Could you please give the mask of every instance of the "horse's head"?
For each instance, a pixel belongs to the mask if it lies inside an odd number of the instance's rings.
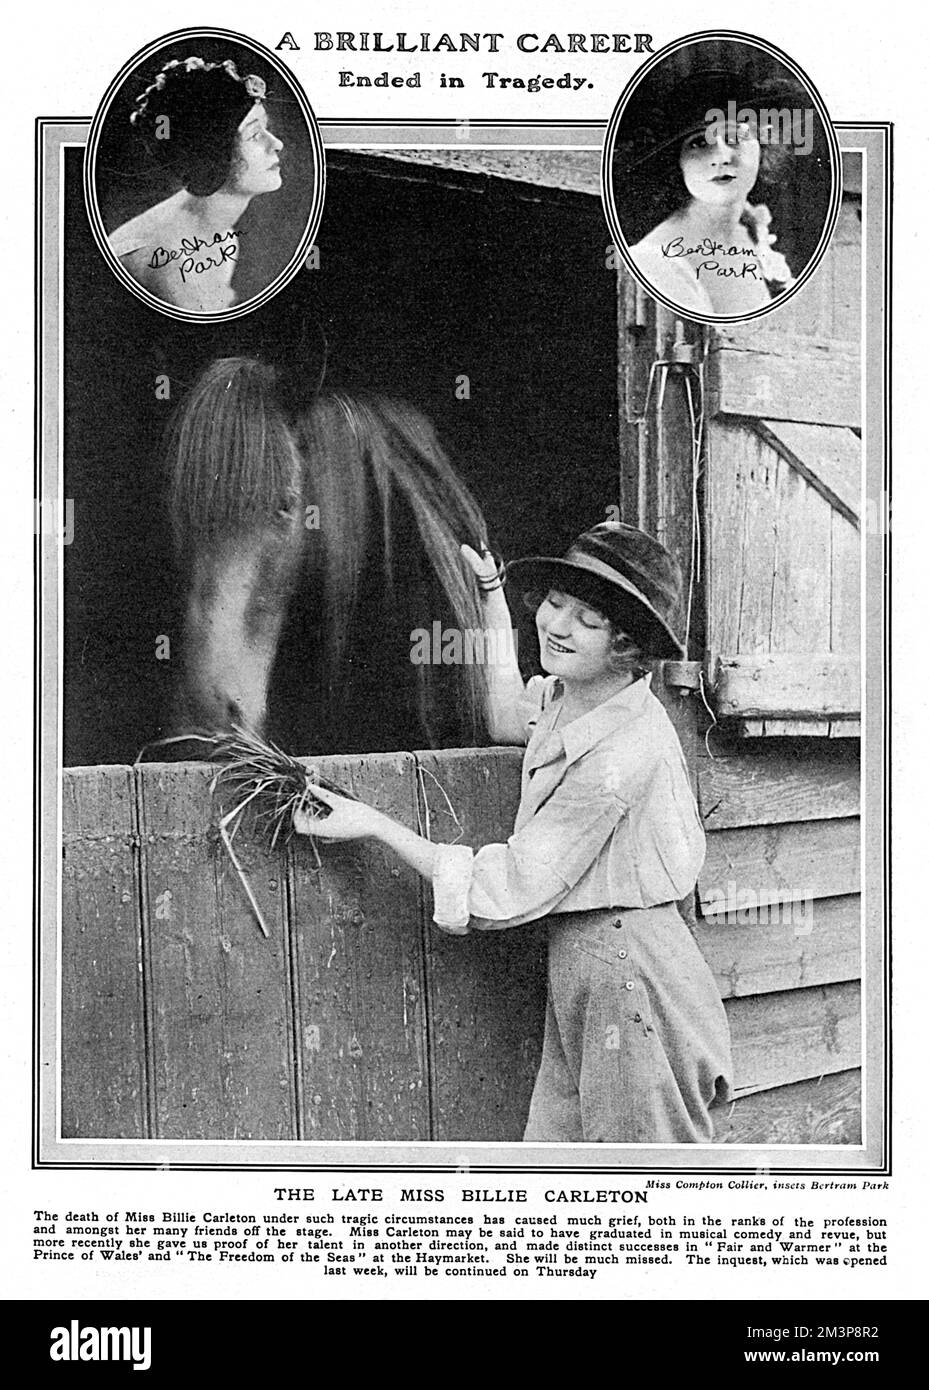
[[[435,623],[469,633],[481,629],[480,604],[473,575],[460,556],[461,543],[483,544],[487,532],[481,510],[443,452],[426,417],[398,401],[330,392],[311,401],[305,412],[287,418],[278,404],[273,369],[251,359],[229,358],[214,362],[198,380],[170,429],[167,450],[173,531],[188,578],[182,709],[187,720],[221,729],[239,721],[261,731],[270,707],[276,738],[293,751],[353,751],[483,741],[486,735],[486,673],[482,664],[415,664],[411,652],[412,633]]]
[[[261,731],[265,722],[268,681],[286,608],[296,578],[303,541],[301,497],[303,466],[294,435],[276,401],[274,369],[251,358],[218,359],[201,374],[170,426],[165,444],[171,516],[176,547],[188,588],[183,654],[184,676],[178,702],[177,720],[224,731],[237,722]]]

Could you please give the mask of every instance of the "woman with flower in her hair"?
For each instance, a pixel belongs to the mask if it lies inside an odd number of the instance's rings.
[[[467,846],[434,844],[367,805],[320,791],[330,810],[324,818],[297,812],[294,828],[322,839],[376,838],[433,884],[435,924],[452,935],[536,922],[549,938],[548,994],[543,1052],[523,1138],[540,1142],[694,1143],[712,1140],[711,1104],[729,1099],[732,1073],[727,1019],[712,975],[676,906],[693,888],[706,846],[678,737],[651,687],[650,662],[682,655],[672,617],[680,601],[681,575],[677,563],[654,538],[631,526],[607,522],[580,535],[562,559],[535,557],[512,563],[507,576],[533,606],[543,675],[524,685],[516,662],[509,610],[493,560],[465,546],[461,548],[483,591],[485,623],[499,655],[509,637],[509,657],[490,667],[492,734],[499,743],[527,742],[519,809],[509,841],[472,851]]]
[[[110,248],[137,282],[163,302],[206,314],[223,310],[236,301],[232,280],[240,254],[240,236],[235,227],[254,196],[277,191],[281,186],[280,154],[284,144],[271,130],[265,103],[266,87],[262,77],[240,76],[232,60],[208,64],[198,57],[169,61],[138,100],[130,118],[152,157],[180,186],[177,192],[114,231],[109,238]]]
[[[785,256],[777,249],[771,209],[764,199],[777,192],[794,155],[792,123],[785,140],[778,103],[791,98],[807,135],[814,112],[800,109],[803,93],[750,84],[738,73],[698,72],[679,83],[659,106],[639,120],[631,117],[631,139],[614,162],[613,185],[619,223],[630,245],[629,256],[649,286],[682,310],[712,317],[747,315],[764,306],[795,282]],[[650,229],[639,237],[642,225]]]

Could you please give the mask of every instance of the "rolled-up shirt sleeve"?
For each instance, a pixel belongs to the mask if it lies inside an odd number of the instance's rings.
[[[436,848],[432,877],[434,904],[433,920],[442,927],[459,930],[467,927],[470,916],[468,901],[473,872],[474,852],[468,846],[438,844]]]
[[[482,930],[514,926],[550,913],[575,885],[599,854],[629,806],[616,792],[601,785],[594,787],[559,787],[541,809],[505,843],[488,845],[475,853],[464,846],[439,846],[433,871],[434,919],[438,925],[460,929],[469,924]]]

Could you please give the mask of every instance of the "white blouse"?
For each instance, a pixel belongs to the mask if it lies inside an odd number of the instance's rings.
[[[650,676],[636,682],[585,715],[555,728],[563,696],[558,678],[538,676],[530,680],[520,707],[529,740],[522,771],[521,798],[513,834],[505,844],[491,844],[475,852],[467,846],[439,846],[433,871],[434,921],[444,927],[491,929],[514,926],[549,914],[606,907],[649,907],[682,899],[692,890],[705,855],[705,839],[679,740],[667,713],[650,688]]]

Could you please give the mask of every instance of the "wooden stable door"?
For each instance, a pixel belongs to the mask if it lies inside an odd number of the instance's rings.
[[[842,340],[811,340],[785,333],[740,331],[715,334],[709,357],[709,417],[706,446],[706,658],[718,718],[737,721],[743,735],[857,735],[860,729],[860,540],[862,480],[859,365],[854,345]]]

